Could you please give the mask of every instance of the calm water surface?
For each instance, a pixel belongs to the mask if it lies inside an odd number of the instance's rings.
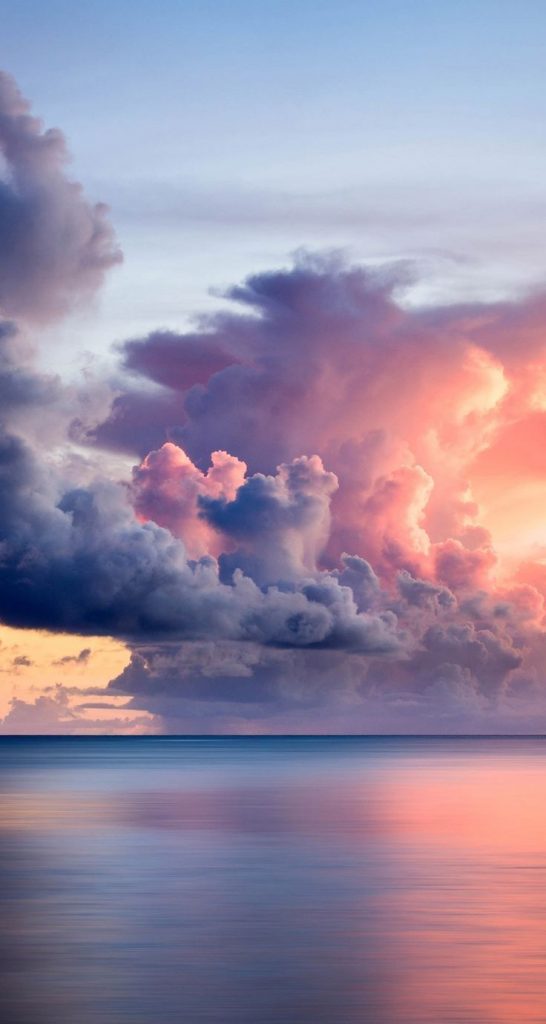
[[[0,740],[0,1022],[10,1024],[331,1024],[535,1024],[546,1022],[546,740],[254,739],[85,739]]]

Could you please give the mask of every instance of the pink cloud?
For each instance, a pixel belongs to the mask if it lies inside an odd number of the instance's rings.
[[[38,372],[21,343],[21,325],[54,319],[95,290],[119,257],[104,206],[93,206],[66,174],[66,145],[59,131],[42,129],[8,76],[0,76],[0,149],[4,163],[0,191],[0,309],[17,323],[0,322],[0,381],[4,425],[0,437],[0,611],[4,621],[23,627],[118,636],[131,644],[134,660],[113,686],[163,721],[202,722],[207,703],[249,731],[309,720],[365,730],[369,721],[464,723],[531,719],[530,706],[544,714],[545,503],[546,299],[541,294],[517,302],[416,309],[403,301],[409,266],[351,267],[337,257],[301,256],[287,269],[256,274],[226,293],[233,307],[197,320],[196,329],[182,334],[162,329],[117,347],[122,361],[113,381],[97,380],[83,402],[63,382]],[[12,707],[10,724],[30,728],[36,719],[72,728],[70,708],[59,695]],[[131,478],[122,459],[104,458],[104,448],[138,456]]]
[[[237,489],[245,481],[246,463],[221,451],[212,452],[211,465],[205,474],[199,470],[180,447],[168,442],[157,451],[150,452],[139,466],[133,470],[133,489],[135,510],[143,520],[150,519],[167,528],[177,537],[183,540],[190,557],[197,558],[206,553],[220,554],[222,545],[215,530],[199,515],[198,498],[205,497],[230,501],[234,499]]]

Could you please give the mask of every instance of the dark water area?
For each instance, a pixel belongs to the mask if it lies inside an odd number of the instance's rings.
[[[546,740],[536,739],[276,739],[119,738],[2,739],[0,745],[0,1022],[8,1024],[370,1024],[535,1024],[546,1021]]]

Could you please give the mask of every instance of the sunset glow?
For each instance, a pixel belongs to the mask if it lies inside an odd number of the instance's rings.
[[[542,0],[266,0],[0,0],[4,68],[0,68],[0,915],[4,937],[0,962],[0,1024],[546,1024],[546,513],[546,3]]]
[[[475,97],[496,73],[494,60],[479,88],[469,88],[468,67],[480,68],[491,48],[503,67],[504,37],[490,33],[494,19],[473,18],[471,39],[455,11],[390,17],[368,5],[342,15],[297,4],[288,19],[299,42],[287,64],[273,68],[275,104],[266,70],[274,39],[283,54],[287,35],[271,10],[258,20],[167,5],[146,21],[141,4],[131,15],[131,45],[124,46],[121,9],[103,9],[109,49],[100,83],[74,24],[52,0],[51,27],[78,55],[72,106],[58,73],[16,46],[13,71],[0,77],[0,339],[2,414],[0,446],[0,614],[3,624],[0,730],[219,733],[463,733],[528,732],[546,727],[543,663],[546,646],[546,261],[542,256],[539,140],[522,125],[541,122],[542,101],[521,84],[538,59],[527,27],[513,25],[510,52],[518,116],[505,116],[504,84],[481,123]],[[166,70],[137,81],[131,47]],[[5,31],[26,38],[25,13],[13,7]],[[376,36],[393,59],[388,76],[377,62]],[[311,38],[316,67],[294,58]],[[244,47],[250,88],[237,75]],[[90,40],[101,19],[85,14]],[[302,106],[301,123],[294,123],[294,96]],[[424,88],[424,64],[435,85]],[[418,96],[432,121],[420,118]],[[215,59],[205,45],[212,31]]]

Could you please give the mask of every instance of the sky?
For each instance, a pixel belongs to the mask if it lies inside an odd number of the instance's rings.
[[[546,434],[544,181],[546,12],[542,3],[308,2],[101,2],[81,7],[58,0],[0,0],[3,75],[0,81],[0,394],[2,402],[0,547],[0,729],[5,732],[529,732],[546,724],[543,663],[546,554],[544,438]]]

